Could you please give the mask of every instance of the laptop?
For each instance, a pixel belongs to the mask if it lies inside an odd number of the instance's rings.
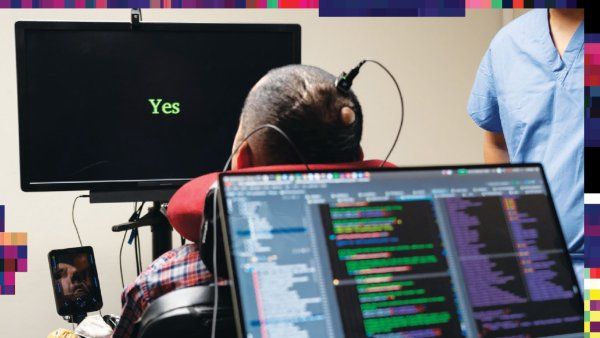
[[[401,169],[254,173],[225,173],[220,176],[220,198],[222,223],[229,274],[232,278],[233,298],[238,337],[379,337],[582,337],[583,303],[557,216],[541,165],[519,165],[406,168]]]

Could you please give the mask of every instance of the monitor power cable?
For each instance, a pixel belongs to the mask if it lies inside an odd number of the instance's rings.
[[[80,195],[76,197],[75,197],[72,204],[72,214],[71,212],[72,218],[72,223],[74,227],[79,243],[80,246],[83,246],[82,240],[78,228],[75,218],[75,210],[76,204],[78,199],[83,198],[88,198],[91,196],[89,195]]]

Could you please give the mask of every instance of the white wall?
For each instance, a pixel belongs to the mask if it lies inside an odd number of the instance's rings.
[[[258,22],[301,23],[303,63],[317,65],[335,74],[354,66],[362,57],[380,59],[397,77],[406,97],[406,115],[405,128],[391,160],[400,165],[456,164],[482,162],[481,133],[466,115],[467,99],[479,61],[491,39],[503,24],[502,11],[469,10],[466,18],[318,18],[317,10],[144,10],[144,21],[185,22]],[[55,312],[46,256],[51,249],[77,246],[76,237],[70,220],[72,199],[82,192],[40,193],[23,193],[19,187],[19,171],[14,22],[20,20],[125,21],[129,19],[128,10],[0,10],[0,204],[6,205],[6,231],[29,232],[29,272],[17,274],[16,296],[0,296],[0,337],[45,337],[53,328],[69,327]],[[118,263],[118,253],[121,235],[110,232],[111,225],[125,221],[131,212],[132,204],[90,205],[86,199],[79,200],[76,214],[84,244],[92,245],[96,252],[104,303],[103,313],[120,313],[119,295],[121,290]],[[355,83],[355,90],[362,102],[365,113],[364,149],[367,158],[382,158],[392,142],[399,118],[399,102],[391,80],[375,65],[366,65]],[[126,246],[124,258],[126,281],[134,280],[135,272],[131,247]],[[142,232],[144,266],[150,262],[150,234],[147,230]]]

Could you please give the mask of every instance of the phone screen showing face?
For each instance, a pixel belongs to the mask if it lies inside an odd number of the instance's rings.
[[[73,315],[96,311],[102,308],[102,300],[98,276],[92,247],[82,247],[54,250],[48,254],[53,290],[58,314],[62,316]]]

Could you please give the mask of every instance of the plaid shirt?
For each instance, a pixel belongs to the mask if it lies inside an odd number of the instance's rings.
[[[137,277],[133,284],[128,285],[123,292],[121,297],[122,307],[122,314],[119,322],[113,334],[114,338],[132,337],[135,324],[141,317],[144,311],[152,301],[165,294],[174,290],[193,286],[210,284],[213,280],[212,274],[206,268],[201,259],[198,244],[188,244],[167,252],[154,261],[144,272]]]

